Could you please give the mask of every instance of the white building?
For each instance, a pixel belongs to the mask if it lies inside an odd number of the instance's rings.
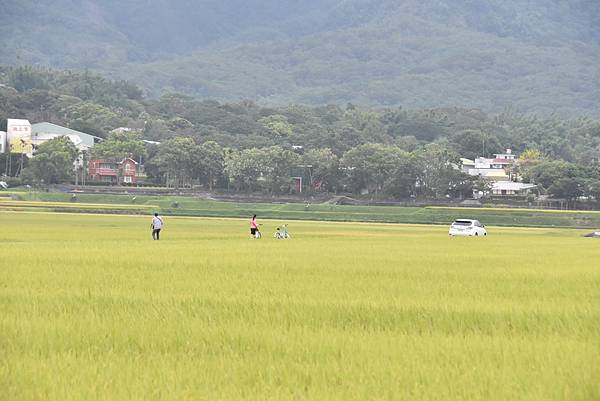
[[[511,149],[507,149],[506,153],[496,154],[494,158],[479,157],[474,160],[466,159],[461,159],[462,165],[462,171],[470,175],[479,177],[493,181],[509,181],[511,177],[507,174],[507,170],[516,160],[516,156],[513,154]]]
[[[462,165],[462,171],[472,176],[474,176],[495,181],[508,181],[509,177],[504,169],[505,165],[500,163],[495,163],[495,159],[484,158],[480,157],[473,161],[468,159],[461,159]]]
[[[35,148],[45,142],[60,137],[66,137],[81,151],[86,151],[93,147],[101,138],[54,124],[45,122],[34,124],[32,125],[28,120],[12,119],[7,119],[7,133],[0,134],[0,153],[8,152],[20,154],[25,154],[31,157]]]
[[[538,186],[534,184],[530,184],[517,182],[494,182],[492,185],[492,194],[495,195],[505,196],[514,195],[525,195]]]
[[[475,168],[475,162],[472,160],[466,158],[462,158],[460,159],[461,163],[461,171],[464,173],[468,173],[469,170]]]
[[[512,150],[510,149],[506,149],[506,153],[500,154],[496,154],[494,155],[496,160],[506,160],[515,161],[516,159],[516,155],[512,153]]]
[[[7,133],[3,131],[0,131],[0,154],[2,154],[6,152],[7,142]]]
[[[7,119],[7,136],[6,140],[7,144],[6,151],[13,153],[26,154],[31,157],[33,150],[31,134],[32,130],[31,124],[28,120],[22,119]]]
[[[87,151],[92,148],[97,141],[101,140],[101,138],[54,124],[45,122],[32,124],[32,141],[33,145],[37,146],[52,139],[60,137],[66,137],[81,151]]]

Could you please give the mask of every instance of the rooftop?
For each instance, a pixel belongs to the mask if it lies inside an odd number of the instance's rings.
[[[515,182],[506,181],[502,181],[500,182],[496,182],[493,184],[493,188],[497,190],[510,190],[517,191],[527,189],[531,189],[536,187],[538,186],[534,184]]]
[[[7,124],[24,125],[28,125],[30,124],[29,120],[25,119],[7,119]]]
[[[35,136],[36,133],[52,134],[61,135],[70,135],[85,136],[97,139],[103,139],[98,137],[85,133],[51,123],[47,122],[42,122],[40,123],[32,124],[32,132]]]

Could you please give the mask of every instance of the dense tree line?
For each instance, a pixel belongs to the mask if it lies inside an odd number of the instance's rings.
[[[489,190],[489,183],[463,173],[459,169],[458,155],[443,142],[434,142],[409,152],[397,146],[374,143],[361,144],[346,151],[339,158],[330,148],[288,149],[280,145],[258,148],[235,149],[224,147],[213,141],[199,143],[190,137],[174,137],[158,145],[146,145],[138,132],[113,133],[107,140],[93,149],[87,157],[117,159],[127,156],[147,157],[146,167],[151,180],[159,184],[180,188],[200,185],[208,190],[227,189],[245,193],[262,193],[278,195],[295,193],[298,189],[291,177],[301,177],[303,181],[302,191],[308,194],[331,193],[368,194],[374,198],[417,199],[459,199],[470,198],[475,190]],[[583,197],[600,201],[600,167],[596,165],[583,166],[565,161],[546,159],[538,150],[527,150],[513,168],[525,181],[538,184],[538,192],[571,202]],[[65,138],[58,138],[42,144],[21,175],[24,179],[37,184],[52,184],[72,181],[75,162],[80,157],[71,142]]]
[[[454,167],[462,157],[490,156],[507,148],[526,155],[529,162],[520,164],[521,176],[540,185],[543,191],[570,198],[575,194],[595,196],[600,156],[600,121],[591,118],[563,119],[555,116],[544,118],[507,111],[496,115],[488,115],[476,109],[443,109],[409,110],[401,108],[366,109],[352,105],[312,107],[293,105],[277,108],[265,107],[250,101],[226,104],[173,94],[154,99],[144,97],[139,88],[126,82],[110,81],[90,73],[63,72],[29,67],[16,68],[2,67],[0,74],[0,131],[9,117],[52,122],[106,138],[93,149],[94,156],[118,158],[130,155],[144,163],[150,177],[157,183],[175,185],[203,185],[209,188],[228,188],[233,190],[283,193],[291,191],[290,174],[297,174],[310,181],[312,190],[356,193],[367,190],[371,193],[394,197],[425,196],[431,197],[464,196],[480,184],[459,174]],[[111,131],[122,126],[132,128],[130,132]],[[148,145],[142,140],[159,141],[161,145]],[[567,186],[575,179],[578,183],[575,189]],[[542,174],[553,166],[555,173]],[[57,180],[49,177],[44,182]]]

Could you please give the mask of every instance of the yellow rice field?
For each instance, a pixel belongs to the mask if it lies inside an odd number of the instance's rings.
[[[246,220],[175,218],[166,217],[161,242],[151,241],[149,217],[1,212],[0,217],[0,400],[345,400],[600,400],[600,240],[582,238],[580,230],[491,228],[487,238],[449,238],[445,227],[400,225],[289,222],[293,240],[276,240],[270,237],[279,221],[263,221],[261,240],[251,240]]]

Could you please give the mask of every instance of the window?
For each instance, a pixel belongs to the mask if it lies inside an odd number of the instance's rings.
[[[473,222],[468,220],[457,220],[451,225],[457,226],[461,226],[465,227],[470,226],[474,223]]]
[[[128,163],[126,163],[124,167],[124,171],[127,173],[130,173],[132,169],[131,167],[133,167]]]
[[[123,182],[126,183],[132,183],[132,177],[130,176],[124,176],[123,178]]]

